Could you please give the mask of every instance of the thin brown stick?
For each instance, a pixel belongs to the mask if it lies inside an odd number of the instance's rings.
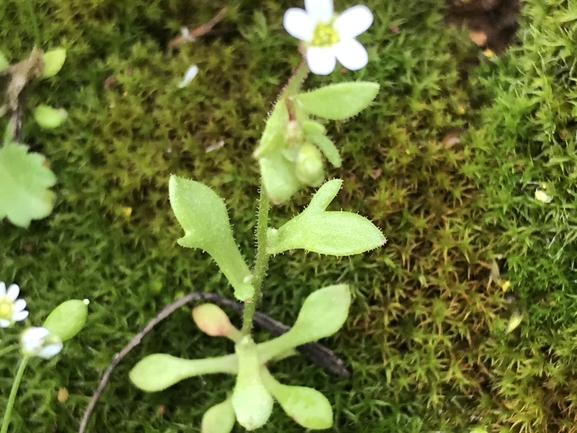
[[[205,300],[211,301],[225,307],[230,308],[241,315],[244,305],[211,292],[192,292],[166,306],[141,330],[129,342],[119,353],[115,354],[110,364],[103,375],[95,392],[86,408],[80,423],[78,433],[85,433],[91,416],[113,372],[124,357],[141,342],[144,337],[159,323],[181,307],[191,302]],[[349,378],[350,374],[344,365],[343,361],[327,348],[317,343],[310,343],[296,348],[314,363],[344,378]],[[278,336],[286,332],[291,328],[257,311],[254,317],[254,322],[266,329],[274,335]]]
[[[193,29],[188,29],[189,36],[195,38],[203,35],[207,33],[219,22],[220,22],[226,13],[228,8],[224,7],[210,20],[206,23],[200,26]],[[171,48],[177,47],[177,46],[190,40],[190,39],[183,35],[174,38],[167,44]]]

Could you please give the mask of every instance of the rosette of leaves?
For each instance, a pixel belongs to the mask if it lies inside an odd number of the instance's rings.
[[[370,82],[346,82],[326,86],[307,92],[281,96],[268,119],[259,144],[254,153],[259,162],[263,183],[269,197],[273,203],[284,203],[302,186],[319,186],[325,178],[321,153],[334,167],[340,167],[342,162],[340,154],[334,143],[327,137],[325,127],[310,116],[331,120],[344,120],[356,115],[368,106],[378,93],[379,84]]]
[[[214,373],[226,373],[238,376],[230,398],[206,412],[202,425],[202,433],[221,433],[230,432],[236,420],[249,431],[265,424],[269,418],[275,399],[298,424],[310,429],[325,429],[332,425],[332,410],[328,401],[321,393],[311,388],[290,386],[279,383],[267,370],[267,363],[294,354],[296,347],[334,334],[344,323],[347,317],[351,298],[348,285],[332,285],[316,291],[305,300],[294,326],[282,336],[257,345],[249,335],[244,335],[232,326],[225,313],[214,305],[206,305],[192,313],[195,321],[204,332],[212,336],[225,336],[235,342],[235,353],[223,357],[189,360],[160,353],[149,355],[136,364],[130,373],[130,379],[139,388],[148,392],[160,391],[190,377]],[[254,302],[255,289],[252,282],[252,275],[235,242],[224,202],[212,189],[201,183],[172,176],[169,183],[169,196],[173,210],[185,233],[177,242],[182,246],[202,249],[210,254],[235,290],[236,299]],[[323,254],[341,256],[361,253],[382,246],[386,240],[378,228],[365,218],[355,213],[325,210],[341,187],[341,180],[332,180],[322,185],[304,211],[277,229],[268,228],[266,248],[267,254],[276,254],[293,249],[303,249]]]
[[[161,353],[149,355],[138,362],[130,372],[130,379],[139,388],[148,392],[161,391],[185,379],[205,374],[224,373],[237,375],[236,384],[229,397],[223,402],[207,410],[202,421],[202,433],[227,433],[231,431],[236,421],[249,431],[264,426],[271,414],[274,402],[278,402],[286,413],[298,424],[309,429],[327,429],[333,425],[333,413],[328,399],[321,393],[313,388],[280,384],[268,370],[266,364],[276,359],[283,359],[295,353],[294,348],[331,335],[339,330],[347,318],[351,297],[348,285],[333,285],[316,291],[307,297],[292,328],[281,336],[258,345],[248,336],[242,336],[239,330],[233,327],[225,313],[217,305],[205,304],[196,308],[198,314],[192,314],[199,328],[211,336],[226,336],[235,342],[235,354],[214,358],[188,360]]]

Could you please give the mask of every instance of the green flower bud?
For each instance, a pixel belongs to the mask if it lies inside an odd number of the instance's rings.
[[[44,68],[41,76],[44,78],[52,77],[58,73],[62,67],[65,61],[66,57],[66,50],[63,48],[58,48],[44,53],[43,58],[44,64]]]
[[[55,128],[59,126],[63,123],[67,116],[67,112],[62,109],[57,109],[50,107],[46,105],[40,105],[34,109],[33,114],[35,119],[40,126],[44,129],[51,129]]]
[[[296,164],[296,169],[295,173],[298,179],[303,183],[310,186],[319,186],[324,179],[324,173],[322,157],[320,152],[317,147],[309,143],[305,143],[301,148],[297,157]]]
[[[77,334],[85,325],[87,317],[89,300],[73,300],[65,301],[54,309],[48,316],[43,325],[51,334],[57,336],[63,341],[69,340]]]

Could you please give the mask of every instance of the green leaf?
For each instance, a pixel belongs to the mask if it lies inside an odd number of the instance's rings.
[[[315,115],[324,118],[334,120],[342,120],[354,116],[367,107],[368,107],[379,91],[379,84],[371,82],[345,82],[322,87],[309,92],[296,95],[295,99],[305,113]]]
[[[44,68],[42,72],[41,77],[46,78],[51,77],[57,74],[61,69],[65,61],[66,57],[66,50],[63,48],[58,48],[48,51],[43,54]]]
[[[367,219],[357,214],[340,211],[325,211],[325,209],[341,187],[342,181],[337,179],[325,183],[316,193],[307,209],[286,223],[277,230],[270,228],[268,232],[268,238],[267,253],[276,254],[293,249],[302,249],[327,255],[342,256],[357,254],[374,249],[383,245],[387,241],[379,229]]]
[[[238,370],[237,360],[235,355],[229,355],[221,357],[192,360],[178,358],[171,355],[158,353],[147,356],[138,362],[129,373],[129,377],[133,384],[142,390],[148,392],[155,392],[163,390],[185,379],[192,377],[206,374],[221,373],[235,374]]]
[[[177,219],[185,232],[185,236],[179,239],[178,243],[185,247],[202,249],[210,254],[235,290],[235,297],[242,301],[253,298],[254,289],[251,283],[251,274],[234,240],[224,201],[209,187],[201,183],[171,175],[169,183],[169,196],[172,208]]]
[[[514,310],[510,318],[505,333],[510,333],[514,330],[520,325],[523,320],[523,312],[519,309],[515,309],[517,310]]]
[[[38,105],[33,111],[33,115],[38,124],[44,129],[53,129],[59,126],[63,123],[67,116],[66,110],[60,109],[55,109],[46,105]]]
[[[207,410],[203,416],[201,426],[201,433],[230,433],[234,426],[236,419],[231,400],[229,398],[223,402],[216,405]]]
[[[306,298],[293,327],[286,333],[274,339],[258,345],[259,360],[263,364],[290,349],[331,335],[337,332],[345,322],[348,314],[351,298],[349,287],[341,284],[329,286],[314,292]]]
[[[335,145],[327,136],[320,134],[309,135],[308,137],[321,151],[332,165],[336,167],[341,167],[342,162],[341,157],[338,150]]]
[[[321,123],[314,121],[308,120],[306,120],[302,122],[302,127],[305,135],[309,136],[310,135],[318,135],[316,134],[325,135],[326,133],[326,129]]]
[[[265,127],[258,146],[255,150],[253,154],[255,158],[260,158],[273,151],[278,148],[279,135],[281,139],[285,136],[285,131],[289,118],[285,100],[283,97],[274,106],[271,114],[267,120]]]
[[[43,325],[51,334],[59,337],[62,342],[66,341],[72,338],[81,331],[85,324],[87,319],[89,300],[69,300],[62,303],[51,312],[45,321]]]
[[[284,385],[279,383],[264,366],[261,370],[263,381],[267,389],[279,403],[287,415],[295,421],[299,425],[308,429],[317,430],[330,428],[333,424],[333,412],[329,401],[323,394],[314,389],[306,387]]]
[[[0,71],[1,71],[7,68],[10,64],[6,57],[5,56],[1,51],[0,53]]]
[[[260,369],[259,358],[256,345],[248,335],[235,346],[236,353],[238,358],[238,374],[232,397],[232,403],[239,424],[250,431],[258,428],[264,425],[268,420],[271,415],[274,401],[271,395],[266,389],[262,381],[260,374]]]
[[[53,192],[48,189],[56,183],[56,179],[53,173],[45,165],[45,158],[37,153],[28,153],[26,146],[13,143],[7,143],[0,150],[0,220],[7,217],[10,222],[21,227],[27,227],[33,219],[39,219],[44,218],[52,212],[55,196]]]

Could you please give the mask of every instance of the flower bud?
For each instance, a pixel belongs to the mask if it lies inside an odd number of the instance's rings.
[[[302,129],[297,121],[291,119],[288,123],[286,127],[285,137],[285,141],[289,147],[294,147],[298,146],[303,143],[304,139],[304,134]]]
[[[322,182],[324,178],[324,173],[322,157],[320,152],[317,147],[309,143],[305,143],[301,148],[297,157],[295,171],[297,178],[303,183],[310,186],[319,186]]]
[[[57,336],[63,341],[69,340],[77,334],[85,326],[88,311],[87,307],[90,301],[86,300],[69,300],[64,302],[55,308],[46,319],[43,325],[51,334]]]
[[[227,315],[221,308],[214,304],[207,303],[198,306],[192,309],[192,318],[199,329],[208,335],[215,337],[222,336],[227,337],[237,342],[237,337],[240,338],[240,332],[231,323]]]

